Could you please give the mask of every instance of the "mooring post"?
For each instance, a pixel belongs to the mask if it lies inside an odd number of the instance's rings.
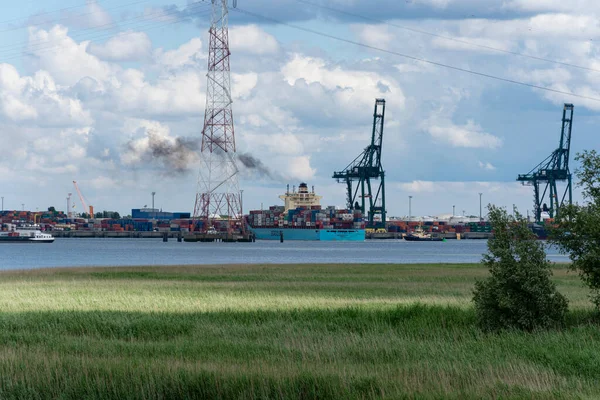
[[[163,242],[168,242],[168,234],[169,233],[165,232],[163,234]]]
[[[280,231],[280,242],[282,243],[284,242],[284,238],[283,231]]]
[[[178,242],[182,242],[182,235],[180,231],[177,238],[177,239]]]

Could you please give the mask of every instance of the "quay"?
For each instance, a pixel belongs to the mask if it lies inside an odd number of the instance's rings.
[[[238,234],[218,233],[185,232],[175,231],[164,232],[134,231],[79,231],[49,231],[56,238],[130,238],[153,239],[177,239],[178,241],[193,242],[255,242],[255,236],[251,233]]]

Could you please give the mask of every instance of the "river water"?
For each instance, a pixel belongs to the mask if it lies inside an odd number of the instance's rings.
[[[264,263],[478,263],[487,249],[487,240],[449,240],[445,242],[409,242],[401,240],[370,240],[362,242],[313,242],[289,241],[282,243],[275,241],[259,241],[252,243],[180,243],[172,239],[165,243],[160,239],[109,239],[105,238],[87,239],[58,238],[51,244],[11,243],[0,243],[0,270],[45,268],[77,266],[116,266],[161,265],[225,264]],[[568,262],[568,257],[559,254],[555,249],[549,248],[548,257],[551,261]]]

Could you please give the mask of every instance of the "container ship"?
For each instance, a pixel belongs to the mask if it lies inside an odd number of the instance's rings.
[[[285,194],[278,197],[284,201],[284,206],[272,206],[267,210],[252,210],[246,218],[247,226],[257,239],[266,240],[294,240],[317,241],[365,241],[365,226],[361,210],[336,209],[333,205],[322,209],[320,202],[322,196],[315,195],[314,188],[310,192],[306,183],[301,183],[297,189],[289,190],[289,184]]]

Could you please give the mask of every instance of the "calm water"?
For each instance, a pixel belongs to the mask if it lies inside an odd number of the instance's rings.
[[[0,243],[0,270],[76,266],[116,266],[149,265],[270,263],[475,263],[481,261],[481,256],[486,250],[486,240],[470,240],[439,242],[408,242],[401,240],[373,240],[362,242],[295,242],[261,241],[254,243],[179,243],[171,238],[167,244],[160,239],[77,239],[59,238],[52,244]],[[558,254],[556,250],[549,249],[549,259],[553,261],[568,261],[567,257]]]

